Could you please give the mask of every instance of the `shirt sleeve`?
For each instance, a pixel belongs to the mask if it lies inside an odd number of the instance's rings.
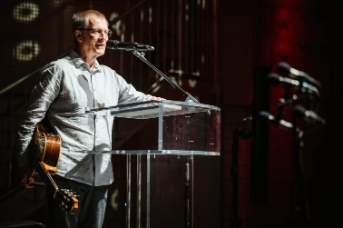
[[[45,116],[48,109],[50,105],[54,100],[58,94],[60,89],[60,71],[57,66],[53,64],[50,64],[42,68],[39,81],[33,90],[30,96],[27,107],[19,123],[18,128],[15,149],[15,153],[17,161],[17,166],[21,167],[29,165],[29,155],[28,151],[34,132],[36,126]]]
[[[150,100],[152,96],[148,94],[147,94],[137,91],[133,85],[128,83],[127,82],[123,77],[117,74],[116,73],[117,76],[118,84],[120,88],[119,92],[120,91],[118,103],[121,104],[126,103],[130,103],[139,102],[145,100]]]

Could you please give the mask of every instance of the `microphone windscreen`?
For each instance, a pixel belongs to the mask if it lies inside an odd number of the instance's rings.
[[[280,81],[280,76],[278,76],[278,75],[274,73],[269,73],[271,74],[268,74],[267,78],[271,84],[278,84]]]
[[[291,66],[288,63],[284,62],[280,62],[278,65],[277,69],[279,74],[284,75],[289,75],[290,73]]]
[[[113,49],[115,50],[118,49],[118,45],[119,41],[115,40],[108,40],[106,43],[106,48]]]

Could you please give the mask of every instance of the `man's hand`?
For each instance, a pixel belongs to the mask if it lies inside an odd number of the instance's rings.
[[[141,100],[144,102],[147,101],[154,101],[154,100],[156,101],[167,100],[165,99],[160,97],[152,96],[151,96],[149,100],[147,99],[149,98]]]
[[[163,100],[167,100],[165,99],[160,97],[152,96],[150,100],[156,100],[158,101]]]
[[[20,181],[25,187],[26,188],[34,188],[33,184],[32,186],[31,184],[35,182],[34,178],[32,176],[32,172],[31,168],[26,166],[27,167],[22,167],[18,169],[19,173]]]
[[[30,177],[26,177],[20,180],[20,182],[24,184],[25,188],[33,188],[36,186],[32,185],[30,185],[36,181],[34,179],[31,175]]]

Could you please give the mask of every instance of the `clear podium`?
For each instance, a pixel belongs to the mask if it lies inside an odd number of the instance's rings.
[[[149,119],[149,126],[156,133],[149,135],[152,142],[148,147],[141,148],[139,143],[128,149],[118,149],[110,151],[88,151],[88,153],[110,153],[116,155],[126,155],[126,184],[127,194],[126,204],[129,205],[133,204],[131,196],[132,192],[132,156],[135,156],[137,169],[135,200],[136,209],[133,213],[130,206],[126,206],[126,227],[151,227],[151,206],[155,204],[151,202],[152,195],[151,182],[151,178],[157,170],[151,167],[151,160],[159,155],[172,155],[182,159],[179,160],[185,168],[185,172],[180,178],[184,179],[186,189],[183,213],[182,224],[172,226],[183,227],[193,227],[194,222],[193,213],[194,208],[192,195],[194,190],[192,182],[193,178],[193,160],[194,156],[220,156],[220,133],[221,121],[220,108],[215,106],[192,102],[187,102],[167,100],[161,101],[150,101],[120,105],[101,109],[85,110],[89,114],[96,112],[98,114],[102,112],[105,115],[111,115],[117,118],[128,118],[137,121]],[[144,164],[142,164],[142,158],[144,158]],[[142,202],[142,194],[145,198]],[[131,224],[133,220],[136,224]]]

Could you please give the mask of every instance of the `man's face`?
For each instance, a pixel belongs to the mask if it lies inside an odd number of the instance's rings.
[[[92,14],[89,18],[89,25],[85,28],[82,31],[81,36],[82,38],[79,46],[81,53],[89,58],[96,58],[105,54],[106,44],[108,40],[108,34],[107,36],[108,30],[107,21],[103,18],[99,18],[93,15]]]

